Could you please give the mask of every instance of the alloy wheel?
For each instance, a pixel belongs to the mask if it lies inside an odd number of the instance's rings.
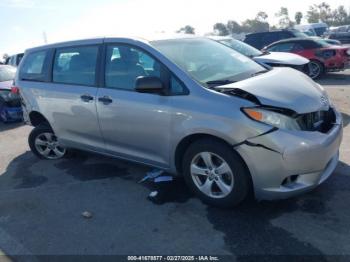
[[[61,158],[65,155],[66,151],[66,149],[59,145],[57,138],[53,133],[46,132],[38,135],[35,139],[34,143],[35,147],[40,154],[45,158],[53,160],[53,159],[57,159]]]
[[[309,76],[313,79],[317,78],[321,73],[322,71],[321,65],[319,63],[311,61],[309,66],[309,70],[310,70]]]
[[[191,162],[190,171],[192,179],[197,188],[203,193],[208,196],[212,198],[224,198],[232,192],[234,185],[234,178],[233,173],[228,163],[221,157],[216,154],[209,152],[201,152],[194,157]]]

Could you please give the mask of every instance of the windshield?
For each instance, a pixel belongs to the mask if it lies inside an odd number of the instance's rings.
[[[301,32],[307,35],[308,36],[317,36],[315,32],[312,30],[310,29],[306,31]]]
[[[245,43],[238,40],[232,39],[222,39],[224,40],[219,40],[219,42],[230,47],[240,53],[246,56],[250,57],[254,57],[263,55],[263,53],[257,49]]]
[[[295,36],[295,37],[302,38],[308,38],[308,35],[304,33],[297,30],[294,30],[293,32]]]
[[[195,79],[203,84],[214,81],[239,81],[248,78],[252,75],[262,71],[265,71],[266,69],[247,57],[228,47],[213,40],[202,38],[189,38],[187,39],[177,39],[153,41],[151,44]]]
[[[14,68],[7,66],[0,66],[0,82],[10,81],[14,79],[16,71]]]
[[[319,47],[325,48],[330,47],[333,45],[331,44],[326,41],[322,39],[315,39],[315,41],[321,46]]]

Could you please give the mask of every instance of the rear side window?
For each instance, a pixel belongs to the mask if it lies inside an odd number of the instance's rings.
[[[277,52],[290,52],[292,51],[294,47],[294,43],[279,43],[281,44],[277,44],[269,48],[268,47],[268,51]]]
[[[79,47],[73,47],[58,49],[57,48],[54,61],[53,72],[53,82],[66,84],[87,85],[91,86],[96,84],[96,65],[98,53],[98,46],[87,46]]]
[[[48,79],[48,66],[46,65],[48,53],[50,51],[46,50],[44,51],[40,51],[28,54],[23,62],[23,66],[21,68],[20,73],[20,77],[22,80],[39,81],[47,81]]]
[[[302,44],[305,50],[306,49],[313,49],[321,47],[321,46],[316,43],[312,41],[303,41]]]

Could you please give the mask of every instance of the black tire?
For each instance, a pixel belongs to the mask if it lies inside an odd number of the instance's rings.
[[[0,121],[4,123],[5,124],[7,124],[9,122],[6,116],[5,112],[0,112]]]
[[[323,63],[319,61],[315,60],[311,60],[309,66],[309,76],[313,79],[318,79],[322,77],[325,73],[325,67]],[[317,74],[313,73],[311,68],[314,66],[317,66],[319,68],[319,72]]]
[[[5,115],[4,114],[3,110],[4,110],[5,103],[4,99],[0,96],[0,122],[7,123],[7,119]]]
[[[52,160],[52,158],[45,157],[44,155],[39,152],[35,145],[35,141],[37,137],[45,133],[50,133],[54,134],[53,130],[51,128],[48,124],[44,123],[35,127],[31,132],[28,139],[28,143],[31,150],[38,158],[48,160]],[[67,150],[65,150],[64,154],[60,157],[54,159],[59,159],[65,157],[67,154]]]
[[[235,206],[242,202],[247,196],[251,188],[250,175],[242,159],[234,150],[224,143],[214,139],[201,139],[191,144],[184,155],[183,160],[183,172],[186,183],[190,188],[204,203],[215,206],[228,208]],[[218,198],[210,197],[201,191],[195,183],[191,175],[191,164],[193,159],[202,152],[211,152],[221,157],[229,166],[231,168],[234,179],[234,183],[232,191],[226,196],[222,198]]]

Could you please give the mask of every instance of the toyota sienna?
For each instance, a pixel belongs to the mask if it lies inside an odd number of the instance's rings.
[[[150,41],[134,38],[101,38],[53,44],[27,50],[16,76],[15,84],[21,95],[26,121],[35,127],[29,137],[29,145],[34,154],[43,159],[58,159],[64,157],[69,149],[80,149],[154,166],[169,173],[183,175],[188,186],[206,203],[219,206],[234,206],[241,202],[251,190],[257,199],[287,198],[314,188],[327,179],[333,172],[338,162],[338,152],[342,137],[342,119],[323,88],[301,72],[290,68],[266,68],[228,47],[209,39],[197,37],[175,37]]]

